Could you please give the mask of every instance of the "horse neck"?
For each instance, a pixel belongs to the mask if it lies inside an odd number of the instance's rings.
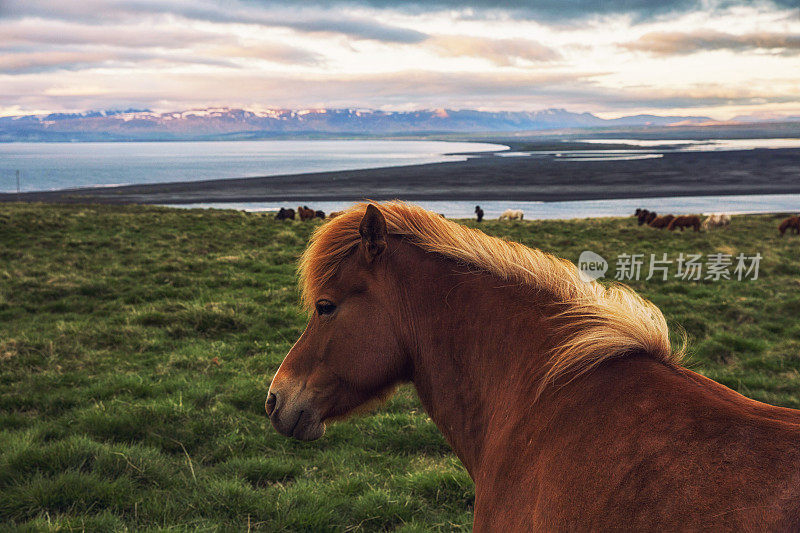
[[[400,256],[417,256],[402,268],[405,316],[401,321],[406,329],[404,335],[413,367],[413,381],[423,405],[474,478],[481,462],[483,445],[487,436],[499,422],[508,422],[520,412],[519,406],[533,404],[539,376],[543,373],[546,354],[551,346],[548,338],[545,311],[551,301],[532,288],[506,281],[485,273],[470,272],[468,267],[420,251]]]

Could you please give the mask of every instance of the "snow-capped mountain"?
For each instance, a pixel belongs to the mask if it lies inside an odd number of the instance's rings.
[[[259,111],[227,108],[207,108],[165,113],[137,109],[0,117],[0,141],[136,140],[181,140],[271,138],[290,135],[382,135],[424,133],[462,133],[526,131],[573,128],[592,128],[608,126],[667,126],[673,124],[700,124],[712,120],[706,117],[642,115],[606,120],[589,113],[573,113],[560,108],[529,112],[491,112],[468,110],[385,111],[365,109],[313,109],[299,110],[271,109]]]

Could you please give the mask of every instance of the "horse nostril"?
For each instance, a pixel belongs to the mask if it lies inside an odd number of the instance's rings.
[[[270,416],[273,414],[277,401],[277,397],[275,393],[270,392],[266,401],[265,407],[267,415]]]

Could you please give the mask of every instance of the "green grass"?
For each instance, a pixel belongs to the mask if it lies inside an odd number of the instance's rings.
[[[6,205],[0,205],[0,520],[4,525],[29,530],[254,529],[296,531],[358,530],[445,531],[470,528],[474,493],[470,479],[420,406],[412,388],[407,386],[373,415],[333,425],[323,439],[307,444],[280,437],[265,420],[263,404],[270,379],[305,324],[296,289],[295,262],[316,223],[278,222],[267,216],[227,211],[190,211],[145,207]],[[717,232],[673,234],[637,226],[632,218],[482,224],[483,230],[575,260],[587,248],[613,261],[618,253],[669,253],[762,253],[761,279],[747,282],[639,281],[630,284],[661,307],[671,324],[684,326],[690,341],[690,364],[695,369],[756,399],[800,408],[800,238],[777,237],[775,216],[735,217],[731,227]]]

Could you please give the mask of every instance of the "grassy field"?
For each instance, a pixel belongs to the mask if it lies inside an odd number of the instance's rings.
[[[446,531],[470,528],[474,493],[470,479],[419,404],[412,387],[406,387],[375,414],[331,426],[322,440],[304,444],[279,436],[265,419],[263,405],[270,378],[306,323],[296,292],[295,262],[316,223],[277,222],[270,216],[227,211],[175,210],[149,207],[12,205],[0,205],[0,524],[34,530],[209,529]],[[800,238],[777,238],[777,216],[734,217],[731,228],[711,233],[671,233],[638,226],[633,218],[482,224],[484,230],[576,260],[582,250],[593,250],[613,262],[618,253],[667,254],[673,260],[681,253],[762,253],[758,281],[642,281],[629,283],[661,307],[671,324],[683,326],[689,338],[691,367],[755,399],[800,408]]]

